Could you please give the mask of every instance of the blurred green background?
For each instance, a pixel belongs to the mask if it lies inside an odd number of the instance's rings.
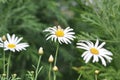
[[[2,36],[6,34],[6,33],[15,34],[20,37],[24,37],[24,41],[28,42],[30,46],[26,51],[18,52],[12,55],[12,62],[10,66],[11,68],[11,74],[16,73],[24,80],[28,80],[24,78],[27,72],[27,71],[31,71],[34,70],[32,66],[33,64],[36,65],[38,60],[39,55],[38,54],[38,50],[41,45],[44,49],[44,54],[42,58],[42,64],[44,67],[42,71],[39,76],[39,80],[47,80],[46,74],[47,76],[48,74],[49,66],[48,59],[50,54],[55,54],[56,46],[57,45],[50,40],[46,41],[45,33],[43,33],[43,30],[49,27],[60,25],[63,29],[69,26],[74,29],[74,31],[76,34],[76,39],[72,42],[73,43],[68,45],[64,44],[60,45],[58,58],[57,63],[59,70],[58,74],[57,75],[57,80],[76,80],[80,73],[82,74],[81,78],[83,78],[80,80],[94,80],[94,73],[95,69],[100,70],[100,74],[98,76],[98,80],[120,80],[120,67],[119,69],[120,63],[120,26],[120,1],[118,0],[0,0],[0,36]],[[107,64],[105,68],[102,64],[101,66],[101,62],[97,63],[91,63],[85,64],[82,58],[81,57],[82,52],[83,54],[83,50],[76,49],[76,42],[80,40],[90,40],[94,42],[98,38],[101,42],[104,41],[108,44],[104,47],[106,48],[112,52],[113,52],[113,59],[111,63]],[[2,75],[2,63],[0,63],[0,72]],[[2,57],[2,54],[0,54],[0,57]]]

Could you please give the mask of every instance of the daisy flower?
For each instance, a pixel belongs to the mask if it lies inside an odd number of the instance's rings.
[[[46,35],[47,37],[47,39],[45,40],[51,39],[51,40],[56,42],[58,39],[58,41],[60,44],[64,43],[68,44],[69,42],[70,44],[72,39],[73,41],[75,37],[74,34],[76,33],[74,33],[72,28],[68,27],[65,29],[63,29],[59,26],[56,27],[55,25],[54,27],[50,27],[44,30],[44,32],[50,32]]]
[[[100,59],[103,65],[106,66],[106,60],[109,62],[111,62],[112,58],[110,56],[114,55],[111,53],[111,52],[104,48],[103,47],[105,44],[105,42],[104,42],[99,45],[99,40],[97,39],[95,44],[92,43],[94,42],[88,41],[84,41],[77,43],[77,48],[83,49],[86,50],[82,55],[82,56],[85,61],[85,63],[88,63],[92,57],[93,61],[92,59],[93,64],[94,62],[98,62],[99,60]]]
[[[20,38],[16,37],[14,33],[11,37],[8,33],[7,35],[7,39],[8,40],[4,41],[4,50],[9,50],[15,52],[15,50],[19,52],[19,51],[24,50],[26,50],[26,47],[30,46],[26,43],[20,43],[20,42],[23,38],[22,37]]]

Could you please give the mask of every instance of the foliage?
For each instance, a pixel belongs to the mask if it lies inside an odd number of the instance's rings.
[[[79,32],[78,36],[77,37],[78,40],[83,39],[96,41],[94,40],[97,38],[102,41],[104,41],[108,43],[106,47],[113,52],[114,56],[113,55],[113,60],[111,64],[112,65],[107,65],[110,67],[103,67],[100,65],[95,64],[85,65],[85,67],[91,68],[87,70],[80,70],[78,67],[77,71],[79,71],[82,75],[83,73],[83,78],[87,79],[88,80],[93,80],[94,78],[94,76],[88,76],[90,75],[94,75],[94,71],[97,69],[100,70],[99,78],[97,79],[104,80],[104,79],[111,80],[120,80],[118,76],[120,72],[119,70],[119,66],[120,66],[118,63],[119,63],[119,54],[120,50],[119,46],[120,42],[119,43],[120,37],[119,38],[120,31],[119,33],[120,28],[119,19],[120,19],[119,15],[120,5],[120,1],[118,0],[113,0],[115,1],[109,0],[90,0],[94,2],[90,2],[89,0],[86,0],[84,3],[84,6],[87,6],[81,11],[77,12],[77,14],[81,12],[83,13],[78,17],[74,19],[79,23],[81,21],[84,23],[82,24],[87,24],[87,29],[85,26],[84,31],[85,32]],[[76,8],[80,5],[79,4],[83,4],[83,3],[78,0],[78,5]],[[76,68],[75,69],[76,71]]]
[[[31,71],[34,70],[33,66],[31,65],[37,65],[37,62],[39,58],[39,56],[37,53],[40,46],[42,46],[44,49],[45,54],[43,55],[41,64],[44,66],[39,76],[39,80],[47,80],[46,76],[48,72],[49,68],[48,58],[50,54],[54,55],[56,47],[56,43],[51,42],[50,40],[46,41],[45,39],[45,35],[43,32],[44,29],[51,26],[58,25],[65,27],[69,26],[73,28],[76,33],[76,38],[74,42],[70,45],[66,45],[64,44],[59,48],[58,63],[57,62],[59,69],[58,78],[57,80],[76,80],[80,72],[81,76],[81,79],[86,80],[94,80],[95,70],[100,70],[100,73],[98,75],[98,80],[120,80],[119,76],[120,74],[119,64],[120,62],[119,57],[120,59],[119,51],[120,53],[120,46],[119,48],[120,42],[120,22],[119,24],[120,16],[120,12],[119,14],[120,6],[120,1],[118,0],[57,0],[59,1],[53,0],[0,0],[0,36],[2,36],[6,34],[6,33],[15,34],[16,34],[25,38],[23,39],[28,42],[30,46],[28,50],[12,55],[11,71],[12,74],[15,73],[19,76],[24,80],[25,78],[25,73],[30,79],[32,75]],[[76,49],[76,42],[80,40],[90,40],[95,41],[96,39],[97,37],[101,42],[104,41],[108,44],[105,47],[109,50],[113,52],[113,59],[111,63],[106,66],[108,67],[104,67],[98,63],[92,64],[94,63],[91,63],[85,64],[81,57],[82,50],[80,50]],[[0,74],[2,74],[1,67],[2,63],[0,63]],[[2,56],[2,54],[0,54],[0,59]],[[0,52],[2,51],[1,49]]]

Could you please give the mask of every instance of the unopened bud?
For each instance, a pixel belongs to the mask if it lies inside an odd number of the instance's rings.
[[[11,75],[14,77],[15,77],[18,75],[16,74]]]
[[[99,74],[100,71],[99,70],[95,70],[95,74]]]
[[[56,66],[54,66],[53,69],[53,71],[56,71],[54,72],[58,71],[58,67]]]
[[[44,52],[42,47],[40,47],[38,53],[38,54],[42,55]]]
[[[34,71],[31,71],[32,74],[34,74]]]
[[[4,77],[6,77],[6,74],[4,73],[1,75]]]
[[[48,60],[51,64],[54,60],[53,56],[51,54]]]
[[[2,41],[6,41],[6,36],[4,34],[2,37]]]

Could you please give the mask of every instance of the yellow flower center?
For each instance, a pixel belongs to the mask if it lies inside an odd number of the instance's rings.
[[[58,29],[55,33],[56,36],[59,37],[63,37],[64,35],[64,33],[63,29]]]
[[[8,48],[15,48],[17,46],[14,44],[8,44]]]
[[[90,51],[92,54],[98,55],[99,53],[99,51],[95,48],[91,48]]]

